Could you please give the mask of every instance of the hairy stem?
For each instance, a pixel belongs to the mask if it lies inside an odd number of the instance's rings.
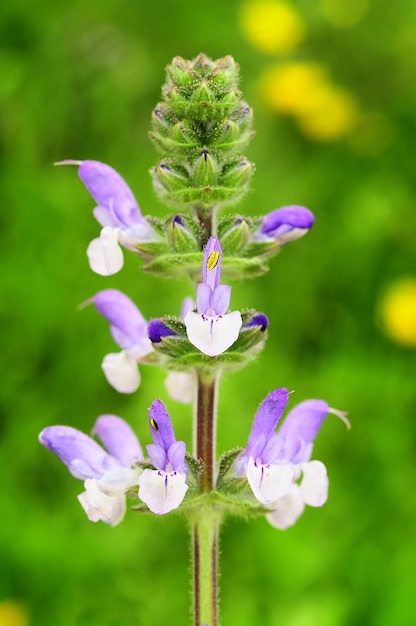
[[[221,516],[209,496],[202,507],[194,512],[191,519],[193,562],[194,618],[194,626],[218,626],[218,537]],[[200,460],[201,466],[198,489],[200,493],[207,495],[214,490],[216,478],[215,472],[216,413],[217,378],[212,376],[207,378],[198,373],[197,388],[197,395],[195,411],[195,456]]]
[[[220,520],[210,505],[201,509],[193,521],[192,528],[194,595],[194,626],[218,626],[218,535]]]
[[[199,373],[197,381],[196,417],[195,424],[195,456],[201,461],[201,469],[199,483],[199,489],[200,493],[209,492],[213,490],[215,483],[215,460],[216,438],[216,404],[217,378],[205,378]]]
[[[194,209],[199,222],[202,227],[203,233],[201,242],[204,247],[210,236],[214,234],[214,225],[216,209],[217,207],[214,205],[208,208],[196,205]]]

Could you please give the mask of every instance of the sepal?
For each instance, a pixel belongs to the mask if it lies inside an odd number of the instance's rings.
[[[254,165],[248,161],[244,156],[239,159],[231,162],[224,166],[221,177],[220,182],[225,188],[238,188],[241,193],[241,189],[246,189],[254,172]]]
[[[225,256],[223,257],[222,274],[225,279],[235,279],[250,278],[260,276],[266,273],[269,269],[268,265],[263,260],[261,257],[242,258],[237,257]]]
[[[169,194],[173,194],[189,186],[190,182],[188,173],[184,166],[171,164],[164,160],[154,167],[151,171],[152,178],[155,191],[162,197],[170,197]]]
[[[166,278],[188,276],[193,280],[197,280],[201,272],[201,265],[202,253],[198,252],[178,253],[172,253],[164,254],[150,260],[144,265],[142,269],[147,272],[156,275],[166,277]]]
[[[155,191],[165,203],[173,207],[193,209],[201,207],[202,210],[211,209],[213,205],[224,206],[231,206],[241,199],[245,194],[248,187],[248,182],[240,187],[227,186],[226,184],[222,184],[221,177],[219,177],[219,183],[211,185],[210,184],[193,187],[193,181],[181,166],[177,165],[173,166],[169,166],[165,163],[155,167],[151,172]]]
[[[238,457],[243,451],[243,448],[238,448],[227,452],[223,454],[219,461],[219,465],[217,483],[217,488],[221,488],[222,485],[226,482],[225,479],[230,470],[233,468],[235,461]]]
[[[186,155],[189,151],[196,152],[201,148],[200,139],[192,123],[187,120],[178,120],[174,117],[164,117],[166,107],[166,103],[161,103],[155,109],[152,115],[152,124],[153,130],[149,132],[149,136],[155,144],[158,149],[164,154]]]
[[[188,467],[190,471],[190,475],[192,476],[195,483],[198,484],[199,480],[199,478],[202,468],[202,464],[201,460],[195,458],[188,454],[185,455],[185,460]]]
[[[237,215],[231,215],[221,220],[217,226],[218,237],[221,242],[224,257],[225,256],[237,256],[244,250],[248,243],[250,235],[249,225],[246,219]]]
[[[248,355],[253,353],[256,354],[262,349],[267,338],[268,321],[266,316],[254,310],[251,309],[241,312],[243,323],[237,340],[232,347],[234,351]]]
[[[198,156],[192,168],[191,181],[192,185],[196,187],[216,186],[218,183],[220,168],[218,163],[214,156],[205,148],[204,148]]]
[[[247,490],[247,497],[239,490],[227,492],[225,491],[214,491],[204,494],[199,494],[197,490],[190,487],[185,500],[180,507],[180,511],[188,515],[191,519],[195,514],[199,516],[206,506],[215,509],[217,516],[222,517],[229,515],[243,518],[248,520],[256,517],[263,516],[268,513],[268,509],[252,498]],[[233,481],[241,483],[247,481],[239,481]]]
[[[178,252],[182,254],[200,252],[201,244],[201,232],[200,227],[193,216],[175,215],[172,220],[167,220],[166,233],[167,238],[170,248],[173,252]]]

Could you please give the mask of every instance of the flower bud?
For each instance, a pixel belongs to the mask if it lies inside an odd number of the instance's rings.
[[[152,125],[155,131],[162,133],[164,135],[168,135],[171,125],[167,117],[168,110],[165,104],[159,103],[155,108],[152,113]]]
[[[193,68],[201,77],[205,76],[214,69],[216,61],[211,61],[205,54],[201,53],[194,59],[194,61],[190,63],[192,64]]]
[[[192,225],[188,224],[194,219],[190,217],[184,217],[180,215],[176,215],[171,221],[167,229],[167,238],[172,249],[176,252],[184,254],[191,252],[195,252],[199,251],[201,246],[200,239],[197,235],[198,227],[195,221]]]
[[[217,184],[218,180],[219,167],[217,161],[212,156],[208,150],[204,148],[196,161],[192,172],[191,179],[194,186],[206,187],[207,186],[214,186]]]
[[[243,328],[249,328],[258,327],[262,333],[267,330],[269,323],[268,319],[266,315],[261,313],[256,313],[244,323]]]
[[[177,56],[172,59],[172,64],[168,65],[166,69],[167,75],[171,80],[177,87],[182,88],[188,87],[194,83],[196,75],[192,68],[192,63],[189,61],[184,59],[180,56]]]
[[[250,354],[256,353],[261,350],[267,337],[267,331],[269,322],[267,316],[254,310],[251,310],[242,312],[242,316],[243,322],[238,339],[234,346],[235,351],[247,354],[247,356]]]
[[[191,148],[195,148],[199,147],[199,139],[197,135],[191,125],[187,120],[183,120],[173,125],[171,131],[171,136],[173,141],[177,142],[178,147]]]
[[[288,242],[303,236],[312,226],[314,222],[314,216],[306,207],[292,205],[280,208],[268,214],[263,218],[261,227],[254,238],[260,241],[266,239],[274,239],[278,244],[283,245]]]
[[[148,334],[149,338],[152,343],[160,343],[163,337],[168,337],[175,336],[175,332],[171,329],[160,319],[154,319],[149,322],[147,329]]]
[[[214,67],[210,75],[211,82],[221,89],[228,89],[237,84],[238,80],[239,66],[229,54],[227,56],[217,60],[214,64]]]
[[[225,187],[243,187],[248,183],[254,171],[254,165],[248,161],[244,157],[239,161],[227,165],[221,177],[221,184]]]
[[[161,187],[170,192],[180,190],[189,185],[189,180],[185,169],[181,167],[173,167],[164,162],[160,162],[152,171],[153,181],[157,189]]]
[[[247,221],[241,217],[235,217],[233,216],[231,224],[229,219],[224,219],[218,225],[218,235],[222,245],[224,256],[237,256],[245,247],[249,241],[250,233]]]

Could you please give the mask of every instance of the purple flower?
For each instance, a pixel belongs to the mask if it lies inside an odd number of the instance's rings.
[[[255,241],[268,241],[273,240],[282,246],[288,242],[301,237],[307,233],[314,223],[314,216],[309,210],[301,206],[292,205],[277,209],[264,216],[260,229],[255,233],[253,237]]]
[[[198,313],[189,310],[184,319],[189,341],[202,352],[210,356],[215,356],[224,352],[237,340],[242,323],[240,311],[226,313],[230,305],[231,287],[227,285],[220,285],[220,276],[222,257],[222,251],[219,240],[215,237],[211,237],[205,248],[202,272],[203,276],[203,282],[197,285],[197,294],[196,301]]]
[[[287,404],[289,392],[284,387],[270,393],[260,406],[256,414],[249,437],[247,446],[243,453],[236,461],[235,468],[236,474],[240,476],[245,474],[256,498],[263,504],[268,504],[287,494],[293,481],[294,473],[291,465],[286,462],[282,463],[278,462],[278,456],[284,444],[284,439],[274,432],[277,424]]]
[[[187,469],[185,458],[186,444],[182,441],[176,441],[171,421],[166,409],[161,400],[155,400],[149,410],[149,423],[153,444],[149,444],[146,448],[151,462],[156,469],[145,469],[139,478],[139,497],[149,508],[153,512],[159,515],[165,514],[178,507],[184,498],[189,485],[186,485]]]
[[[177,334],[171,329],[161,320],[161,319],[157,318],[150,321],[147,328],[148,337],[152,343],[160,343],[164,337],[173,337]]]
[[[119,417],[112,415],[102,415],[97,419],[92,432],[97,435],[106,447],[107,451],[90,437],[78,430],[67,426],[54,426],[45,428],[39,435],[40,443],[56,454],[61,461],[66,465],[73,476],[84,481],[85,490],[78,498],[89,519],[95,522],[101,520],[113,526],[121,522],[126,510],[125,490],[138,484],[139,470],[133,467],[135,462],[143,459],[143,455],[139,442],[129,425]]]
[[[123,293],[114,289],[99,291],[92,299],[98,312],[105,317],[110,324],[110,331],[115,341],[123,350],[119,353],[111,353],[105,356],[102,365],[103,370],[108,381],[116,390],[122,393],[132,393],[137,389],[140,383],[140,375],[137,365],[146,356],[153,351],[147,332],[147,322],[133,302]]]
[[[262,332],[266,331],[269,325],[269,321],[266,315],[262,313],[257,313],[252,316],[249,320],[244,323],[243,328],[259,327]]]
[[[245,474],[256,498],[271,509],[266,519],[274,526],[284,529],[294,524],[303,511],[306,504],[316,507],[322,506],[326,502],[328,490],[328,479],[325,465],[319,461],[310,461],[314,440],[324,420],[332,412],[348,423],[343,412],[332,410],[324,400],[309,400],[296,405],[288,415],[277,433],[275,429],[282,415],[288,401],[289,393],[287,389],[282,388],[271,392],[262,403],[255,417],[247,446],[235,463],[235,471],[238,476]],[[300,485],[297,481],[301,478]]]
[[[123,266],[124,262],[123,255],[120,245],[129,250],[137,251],[137,246],[141,244],[159,240],[159,237],[142,215],[134,195],[122,177],[111,167],[101,162],[89,160],[82,161],[72,160],[66,160],[56,164],[74,164],[79,166],[78,173],[82,181],[97,204],[93,212],[95,217],[102,227],[100,237],[94,240],[89,244],[87,252],[91,269],[98,274],[106,276],[118,272]]]

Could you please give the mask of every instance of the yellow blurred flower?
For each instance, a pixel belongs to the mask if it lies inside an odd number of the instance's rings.
[[[405,346],[412,347],[416,347],[416,278],[404,278],[390,286],[385,293],[380,304],[380,315],[385,333],[393,340]]]
[[[332,140],[344,136],[354,129],[358,119],[358,108],[355,99],[347,90],[329,86],[325,89],[322,89],[319,101],[313,110],[307,112],[299,116],[298,120],[298,124],[305,134],[317,140]]]
[[[25,608],[21,603],[11,600],[6,600],[1,602],[0,603],[0,626],[28,626],[29,622],[28,614]]]
[[[276,2],[272,0],[253,0],[244,4],[241,9],[240,20],[243,32],[252,45],[263,52],[270,54],[277,54],[292,51],[302,41],[305,31],[305,26],[301,16],[292,5],[286,2]]]
[[[355,126],[359,116],[357,103],[351,93],[332,84],[325,66],[319,63],[294,61],[278,64],[266,70],[260,81],[260,92],[263,99],[271,108],[285,114],[295,117],[300,129],[307,135],[316,140],[332,140],[343,136],[350,132]]]
[[[272,66],[266,70],[260,80],[260,93],[266,103],[274,109],[280,112],[297,115],[313,109],[316,105],[316,100],[320,94],[316,87],[326,83],[326,72],[323,66],[317,63],[309,62],[295,62],[282,63]]]

